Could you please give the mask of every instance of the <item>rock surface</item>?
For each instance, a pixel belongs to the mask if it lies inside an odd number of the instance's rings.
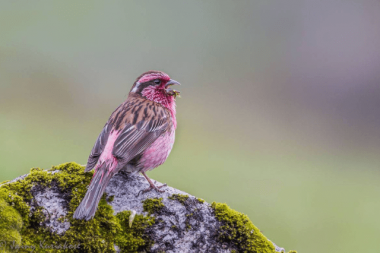
[[[220,232],[225,224],[225,222],[217,218],[214,210],[211,205],[197,198],[179,190],[168,186],[163,186],[164,193],[159,193],[154,190],[146,193],[141,192],[150,186],[142,175],[132,175],[122,172],[118,172],[111,180],[106,189],[107,200],[108,204],[112,206],[115,215],[124,211],[131,211],[146,216],[150,215],[155,217],[155,223],[145,229],[144,235],[154,242],[152,246],[144,251],[149,252],[240,252],[239,247],[231,241],[220,239]],[[71,198],[70,193],[66,191],[62,191],[57,183],[53,182],[46,187],[37,184],[33,186],[31,191],[33,198],[30,205],[30,212],[39,209],[46,216],[46,221],[39,225],[49,227],[52,232],[62,236],[69,229],[71,225],[68,219],[59,220],[60,217],[65,217],[68,213],[69,202]],[[144,202],[148,199],[160,200],[163,206],[153,212],[148,212],[144,211]],[[271,247],[255,251],[244,251],[247,252],[285,252],[285,249],[279,247],[273,243]],[[8,183],[23,179],[28,175],[24,175]],[[53,174],[61,172],[57,170],[48,172]],[[263,236],[264,240],[272,244],[272,242],[267,239]],[[120,252],[120,249],[115,245],[116,252]],[[162,184],[156,181],[156,185]]]
[[[167,186],[163,187],[165,193],[159,193],[153,190],[147,193],[141,194],[140,192],[150,186],[144,177],[139,175],[129,176],[119,172],[111,181],[105,192],[110,196],[114,196],[113,202],[109,203],[113,206],[115,213],[127,210],[134,210],[139,214],[148,214],[143,212],[143,201],[147,199],[156,198],[162,198],[163,208],[155,214],[159,223],[154,225],[148,229],[148,233],[155,242],[151,250],[155,252],[189,252],[193,251],[195,252],[200,250],[214,252],[229,252],[226,247],[216,242],[216,228],[219,227],[219,223],[213,214],[212,210],[206,202],[202,203],[195,198],[182,191]],[[190,196],[182,203],[174,199],[168,199],[174,194],[180,194]],[[161,185],[159,182],[155,184]]]

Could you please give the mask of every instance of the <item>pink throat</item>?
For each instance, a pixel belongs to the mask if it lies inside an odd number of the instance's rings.
[[[142,95],[146,97],[148,99],[164,106],[170,111],[172,117],[174,128],[176,129],[177,124],[175,114],[176,116],[176,108],[175,99],[173,96],[167,95],[165,94],[165,90],[161,87],[147,86],[149,87],[145,88],[142,92]]]

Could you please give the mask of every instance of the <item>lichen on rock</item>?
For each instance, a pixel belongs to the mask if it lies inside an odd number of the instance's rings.
[[[85,194],[93,173],[84,171],[84,167],[75,163],[66,163],[58,166],[54,166],[48,171],[37,168],[31,169],[30,173],[0,185],[0,242],[7,242],[5,252],[12,251],[11,245],[19,245],[18,252],[31,252],[34,246],[36,252],[196,252],[276,252],[272,243],[262,235],[260,231],[249,221],[248,217],[231,209],[227,205],[215,203],[211,205],[199,199],[171,187],[165,187],[165,193],[158,193],[154,191],[143,194],[138,194],[149,185],[141,175],[129,175],[121,171],[112,178],[100,202],[94,218],[88,221],[72,219],[73,213]],[[135,214],[131,227],[129,221],[132,213]]]

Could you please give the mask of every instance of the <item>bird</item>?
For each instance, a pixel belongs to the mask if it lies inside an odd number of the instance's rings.
[[[111,178],[121,170],[131,173],[141,173],[149,183],[149,187],[143,191],[143,193],[154,189],[158,192],[163,192],[160,188],[166,185],[156,186],[146,174],[146,172],[159,166],[165,162],[172,150],[175,139],[175,131],[177,127],[176,114],[176,99],[180,94],[180,92],[171,88],[174,85],[180,85],[180,83],[170,78],[168,74],[160,71],[151,70],[144,73],[137,78],[130,91],[127,98],[111,115],[97,139],[90,153],[86,167],[85,173],[94,169],[94,173],[85,195],[81,202],[73,214],[73,219],[80,219],[89,220],[94,217],[100,200]]]

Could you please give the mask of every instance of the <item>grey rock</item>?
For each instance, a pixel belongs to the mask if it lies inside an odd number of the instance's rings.
[[[185,192],[179,190],[168,186],[161,188],[166,191],[162,193],[153,190],[146,193],[141,192],[150,186],[144,177],[140,175],[128,175],[121,172],[114,176],[106,189],[107,196],[114,196],[113,201],[109,203],[113,206],[115,214],[122,211],[129,210],[135,210],[137,214],[149,215],[143,209],[143,201],[152,198],[163,198],[164,209],[154,214],[160,222],[147,229],[148,233],[155,243],[151,249],[154,252],[160,252],[164,251],[169,253],[174,252],[231,252],[223,247],[221,244],[216,241],[217,233],[217,228],[221,225],[216,219],[210,206],[207,202],[201,203],[194,197]],[[174,194],[188,195],[189,197],[183,204],[176,200],[168,199]],[[156,182],[157,187],[163,184]]]
[[[150,186],[144,177],[140,175],[131,175],[121,171],[112,178],[106,189],[106,193],[108,197],[113,196],[113,200],[109,204],[114,208],[114,214],[128,210],[134,211],[138,214],[148,215],[143,209],[143,201],[147,199],[156,198],[162,198],[164,206],[161,210],[153,214],[158,222],[147,228],[146,233],[154,243],[149,252],[165,252],[169,253],[180,252],[231,252],[235,247],[226,243],[220,243],[218,240],[218,229],[222,224],[216,218],[211,205],[205,202],[201,203],[197,198],[187,193],[168,186],[160,188],[166,192],[161,193],[153,190],[146,193],[141,192]],[[68,205],[68,198],[62,193],[57,185],[52,185],[48,188],[36,185],[30,190],[34,198],[31,202],[31,211],[41,209],[46,218],[45,222],[41,225],[48,227],[54,232],[58,234],[64,234],[70,227],[70,222],[66,221],[60,221],[59,218],[67,215]],[[168,199],[174,194],[181,194],[189,196],[187,200],[182,203],[174,199]],[[273,243],[277,252],[284,252],[283,248],[279,247]],[[11,182],[25,178],[26,174],[17,178]],[[119,253],[120,249],[115,244],[115,248]],[[156,182],[157,187],[163,184]],[[52,171],[51,173],[58,173],[58,171]]]

